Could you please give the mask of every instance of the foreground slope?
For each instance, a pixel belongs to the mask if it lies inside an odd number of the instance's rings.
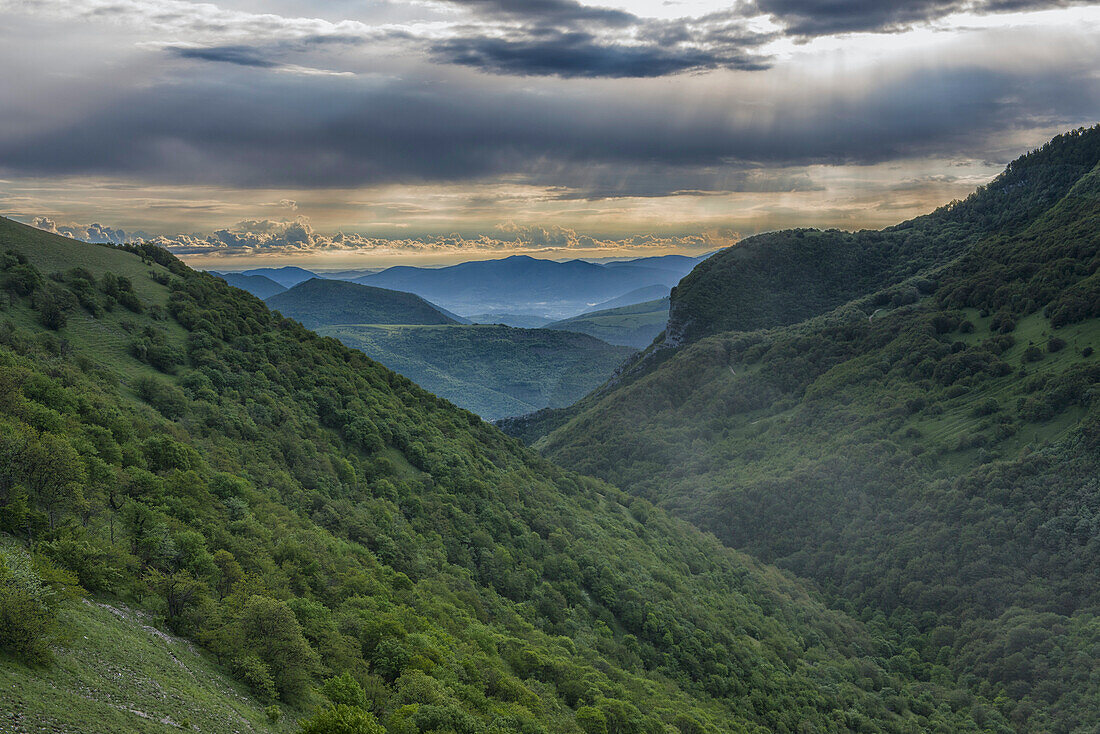
[[[59,625],[63,631],[56,641],[50,666],[30,666],[0,652],[0,688],[5,692],[0,707],[0,729],[5,731],[116,732],[158,732],[193,728],[210,734],[298,730],[290,716],[273,723],[262,704],[243,684],[232,680],[214,660],[186,640],[154,628],[155,620],[122,604],[85,600],[68,603],[60,612]]]
[[[1010,167],[1021,201],[1049,201],[1050,182],[1091,160],[1094,166],[1025,223],[1015,218],[932,270],[800,324],[767,330],[722,332],[664,352],[613,387],[583,401],[574,412],[541,419],[553,431],[536,445],[568,467],[600,476],[691,519],[726,542],[820,583],[834,603],[864,619],[885,618],[898,635],[899,665],[911,670],[944,666],[994,700],[1020,731],[1090,731],[1100,725],[1100,666],[1094,652],[1100,641],[1100,534],[1100,226],[1099,129],[1064,137]],[[691,288],[720,294],[729,284],[704,282],[722,272],[696,270]],[[533,439],[532,425],[513,426]],[[1021,190],[1031,184],[1044,187],[1046,193]],[[708,322],[742,318],[734,312]]]
[[[96,597],[140,607],[215,655],[219,666],[287,717],[309,714],[319,689],[367,731],[414,732],[653,732],[1006,730],[998,710],[962,690],[946,670],[922,676],[891,662],[896,649],[877,621],[868,626],[822,606],[804,586],[606,484],[558,469],[467,412],[455,408],[345,346],[273,314],[258,300],[151,247],[112,248],[86,245],[0,219],[0,278],[6,295],[0,317],[0,453],[7,467],[0,491],[0,529],[33,551],[33,562],[0,567],[3,645],[40,665],[18,669],[25,698],[0,697],[0,712],[29,729],[51,725],[57,706],[47,682],[74,649],[91,667],[97,647],[49,623],[57,607],[50,590],[68,577]],[[146,719],[133,712],[111,724],[111,731],[147,731]],[[189,695],[166,676],[153,681],[167,697]],[[118,668],[126,651],[101,663]],[[97,729],[92,715],[74,728]]]
[[[362,285],[346,281],[312,278],[266,300],[269,307],[312,328],[337,324],[457,324],[459,320],[415,294]]]
[[[318,334],[334,337],[410,379],[427,390],[489,420],[523,414],[549,407],[569,406],[607,380],[618,366],[634,352],[631,348],[612,345],[590,336],[566,331],[515,328],[499,325],[419,326],[389,326],[346,324],[319,328]]]

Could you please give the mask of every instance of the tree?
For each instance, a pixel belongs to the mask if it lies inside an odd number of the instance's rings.
[[[272,679],[280,695],[285,700],[302,694],[319,663],[318,656],[310,647],[292,610],[283,601],[252,595],[245,603],[236,621],[237,641],[266,664],[270,671]]]
[[[245,577],[244,571],[231,552],[224,549],[219,549],[213,555],[213,561],[218,570],[216,588],[220,599],[226,597],[231,591],[234,585]]]
[[[41,663],[48,662],[51,656],[49,646],[56,623],[56,594],[44,582],[34,567],[28,553],[18,548],[7,548],[0,546],[0,646],[11,651],[28,662]]]
[[[184,615],[206,596],[206,585],[185,570],[171,571],[162,571],[150,568],[145,577],[146,583],[152,590],[164,599],[168,624],[178,631],[183,624]]]
[[[576,719],[578,726],[587,734],[608,734],[606,717],[600,709],[590,706],[584,706],[577,710]]]
[[[51,530],[55,525],[58,515],[67,508],[79,505],[82,499],[81,483],[84,478],[84,468],[77,453],[68,442],[49,433],[43,433],[35,440],[29,441],[21,456],[21,463],[35,502],[47,515]]]
[[[335,705],[355,706],[361,708],[366,708],[366,698],[363,688],[350,673],[344,671],[341,675],[327,679],[322,687],[322,693]]]
[[[358,707],[339,704],[332,707],[318,711],[312,718],[301,722],[301,734],[385,734],[385,730],[370,712]]]

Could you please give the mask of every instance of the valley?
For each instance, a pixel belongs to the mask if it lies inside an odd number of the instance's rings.
[[[1100,278],[1100,127],[1059,136],[962,202],[878,233],[798,230],[753,237],[700,263],[662,300],[611,306],[572,317],[577,327],[616,329],[636,343],[618,347],[577,332],[474,324],[419,295],[334,279],[302,278],[264,301],[149,244],[90,245],[0,218],[0,458],[0,681],[20,694],[0,699],[0,720],[74,731],[96,720],[114,731],[178,729],[326,732],[350,720],[356,732],[434,732],[1081,731],[1095,726],[1099,487]],[[647,344],[638,329],[654,327],[667,310],[668,322]],[[452,402],[498,418],[504,432]]]

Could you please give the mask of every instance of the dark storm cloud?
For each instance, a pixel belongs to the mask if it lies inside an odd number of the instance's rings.
[[[583,5],[573,0],[452,0],[452,3],[472,9],[486,26],[458,28],[455,35],[432,44],[428,50],[435,61],[473,67],[492,74],[523,76],[556,76],[564,78],[647,78],[718,69],[762,70],[768,67],[768,60],[752,52],[774,36],[747,32],[743,15],[731,11],[669,21],[643,18],[624,11]],[[500,34],[494,23],[513,21],[508,33]]]
[[[884,32],[904,30],[914,25],[935,20],[960,11],[967,11],[979,14],[1038,10],[1095,4],[1097,0],[757,0],[746,12],[760,12],[771,16],[785,27],[787,34],[804,37],[830,35],[849,32]]]
[[[757,0],[756,6],[759,11],[771,15],[785,26],[788,33],[795,35],[813,36],[858,31],[880,31],[896,29],[940,17],[960,9],[969,3],[959,0]]]
[[[0,169],[23,175],[96,174],[178,184],[194,183],[260,187],[316,188],[404,183],[500,180],[568,187],[598,196],[705,188],[691,179],[736,188],[714,171],[829,163],[871,163],[919,155],[986,155],[991,140],[1007,130],[1074,123],[1096,117],[1100,79],[1065,69],[1026,74],[973,68],[920,73],[888,85],[862,83],[859,92],[840,96],[827,88],[772,102],[769,114],[730,118],[727,99],[701,99],[692,105],[622,92],[615,96],[567,90],[549,96],[541,90],[450,86],[401,80],[382,86],[348,79],[257,76],[261,71],[229,68],[216,79],[145,87],[85,118],[47,131],[36,130],[0,138]]]
[[[490,73],[526,76],[559,76],[565,78],[634,78],[666,76],[691,71],[700,71],[721,68],[756,70],[767,68],[766,59],[732,49],[679,48],[658,44],[632,46],[600,42],[592,33],[569,32],[552,34],[532,40],[508,40],[500,38],[458,38],[438,43],[431,50],[436,60],[477,68]]]
[[[221,46],[219,47],[167,47],[167,51],[181,58],[226,63],[242,66],[261,68],[271,68],[278,67],[278,63],[261,55],[259,49],[243,46]]]

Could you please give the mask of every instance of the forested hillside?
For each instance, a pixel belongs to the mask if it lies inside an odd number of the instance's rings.
[[[880,616],[861,622],[825,607],[799,581],[736,552],[611,485],[558,469],[470,413],[454,408],[357,352],[270,312],[262,302],[149,246],[90,246],[0,219],[0,530],[0,641],[5,689],[0,711],[24,729],[59,728],[58,715],[80,718],[69,730],[151,731],[158,725],[101,681],[134,681],[136,633],[73,597],[133,607],[210,654],[208,675],[230,674],[269,708],[270,719],[257,721],[231,687],[203,687],[204,711],[240,710],[248,727],[317,732],[524,732],[1007,731],[1001,702],[968,692],[944,662],[925,663]],[[141,688],[167,708],[188,701],[200,684],[164,674]],[[57,694],[83,679],[65,711]],[[188,726],[170,709],[160,726]],[[179,663],[193,672],[202,668],[186,655]],[[150,653],[141,666],[168,661]]]
[[[548,407],[569,406],[606,381],[635,350],[628,347],[616,346],[584,334],[555,330],[514,328],[502,325],[380,326],[351,323],[317,328],[318,333],[335,338],[389,367],[427,390],[489,420],[525,414]]]
[[[954,202],[930,214],[880,231],[787,230],[751,237],[703,261],[673,289],[666,343],[677,345],[725,331],[758,329],[796,323],[831,310],[850,300],[900,282],[931,267],[947,262],[987,235],[1016,233],[1067,193],[1080,177],[1092,169],[1100,155],[1100,129],[1068,133],[1011,163],[999,177],[963,201]]]
[[[744,330],[724,331],[660,353],[611,388],[588,398],[571,411],[510,423],[509,429],[531,440],[549,430],[536,446],[563,466],[594,474],[694,521],[729,544],[819,583],[833,606],[864,620],[878,620],[898,635],[892,669],[924,677],[947,669],[1001,711],[1018,731],[1090,732],[1100,725],[1100,623],[1100,355],[1100,127],[1063,136],[1011,165],[1002,177],[966,201],[896,230],[923,229],[938,240],[947,236],[926,222],[959,227],[964,238],[929,250],[928,270],[890,271],[897,281],[799,324],[752,331],[827,309],[830,299],[842,297],[837,273],[788,261],[784,246],[775,250],[792,283],[827,278],[832,284],[804,288],[804,303],[791,290],[783,312],[746,312],[738,289],[768,277],[751,269],[769,253],[763,246],[746,259],[723,252],[697,268],[676,291],[692,312],[697,336],[741,324]],[[830,242],[831,233],[776,233],[773,242]],[[977,238],[970,226],[975,221],[987,234]],[[852,243],[880,235],[858,232]]]
[[[313,278],[267,299],[268,306],[310,328],[338,324],[458,324],[457,318],[414,294],[367,286],[345,281]]]

